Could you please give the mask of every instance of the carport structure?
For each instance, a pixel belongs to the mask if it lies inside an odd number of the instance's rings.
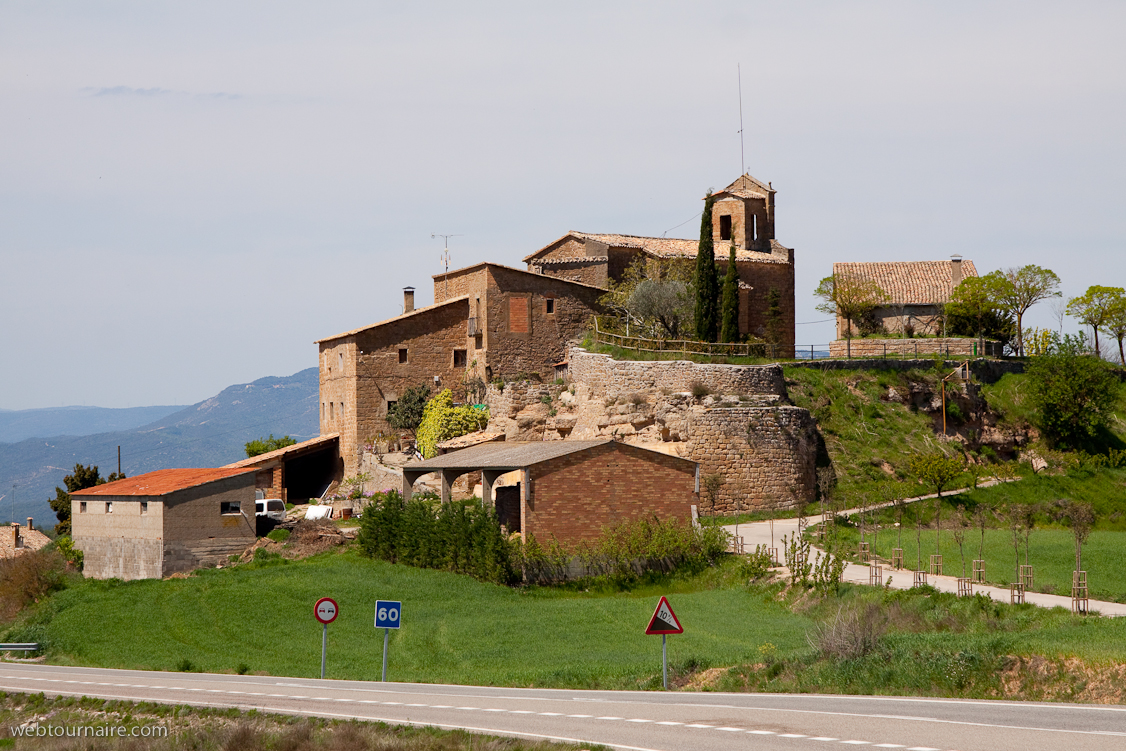
[[[410,499],[415,481],[430,472],[441,475],[441,501],[450,502],[452,483],[463,474],[480,470],[483,500],[492,502],[493,490],[501,474],[520,472],[519,490],[503,503],[499,491],[497,497],[498,515],[510,531],[555,536],[559,539],[595,539],[604,526],[645,516],[689,520],[699,492],[698,464],[694,461],[611,440],[514,442],[484,443],[403,467],[403,498]]]

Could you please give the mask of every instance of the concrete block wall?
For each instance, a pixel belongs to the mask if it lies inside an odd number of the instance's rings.
[[[691,520],[691,507],[695,502],[695,467],[691,462],[622,444],[610,444],[558,458],[533,467],[528,498],[524,511],[523,532],[545,542],[553,536],[562,542],[573,542],[596,539],[604,527],[645,517],[650,518]]]
[[[161,578],[163,574],[163,528],[164,506],[158,498],[144,498],[148,503],[143,514],[140,499],[128,496],[92,496],[82,499],[72,499],[72,535],[76,547],[84,552],[84,573],[87,577],[100,579],[117,578],[128,580],[147,578]],[[107,503],[112,510],[107,512]]]
[[[689,391],[694,382],[704,383],[717,393],[734,394],[786,396],[785,383],[781,367],[777,365],[754,366],[698,364],[690,361],[619,361],[604,355],[591,353],[581,347],[570,347],[568,375],[571,382],[584,384],[592,394],[607,396],[654,390]]]
[[[686,456],[700,463],[701,485],[701,513],[727,514],[770,508],[786,509],[813,500],[816,486],[817,426],[808,410],[795,407],[731,407],[695,411],[692,416]],[[716,496],[714,507],[706,491],[703,478],[712,474],[723,474],[724,482]]]

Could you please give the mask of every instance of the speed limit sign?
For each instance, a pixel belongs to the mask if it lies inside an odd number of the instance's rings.
[[[333,599],[325,597],[317,601],[315,605],[315,616],[318,621],[326,625],[334,621],[338,614],[338,608],[337,604]]]
[[[401,601],[383,601],[381,600],[376,602],[375,622],[375,628],[391,628],[400,629]]]

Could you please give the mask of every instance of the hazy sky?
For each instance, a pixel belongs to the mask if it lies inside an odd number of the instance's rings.
[[[0,407],[9,409],[80,404],[114,407],[196,402],[231,384],[317,365],[315,339],[396,315],[407,283],[429,304],[443,246],[431,233],[450,233],[453,268],[487,259],[511,265],[569,230],[694,237],[704,191],[726,185],[740,172],[737,64],[742,66],[746,169],[777,188],[777,237],[796,251],[798,322],[821,321],[811,291],[835,261],[944,259],[957,251],[983,270],[1031,262],[1053,268],[1073,296],[1092,284],[1126,284],[1126,42],[1126,3],[812,3],[357,3],[196,2],[4,2],[0,10]],[[825,343],[833,334],[829,323],[798,326],[798,343]],[[1049,305],[1040,305],[1029,323],[1050,324]]]

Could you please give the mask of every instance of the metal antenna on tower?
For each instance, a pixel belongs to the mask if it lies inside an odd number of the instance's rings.
[[[737,62],[737,70],[739,94],[739,104],[740,126],[739,132],[740,138],[741,162],[740,175],[741,177],[746,169],[744,147],[744,140],[743,111],[741,93],[741,65]]]
[[[448,270],[450,258],[448,243],[449,238],[463,235],[457,234],[451,234],[431,233],[432,240],[438,237],[443,237],[445,246],[441,257],[444,263],[444,295],[448,297]]]

